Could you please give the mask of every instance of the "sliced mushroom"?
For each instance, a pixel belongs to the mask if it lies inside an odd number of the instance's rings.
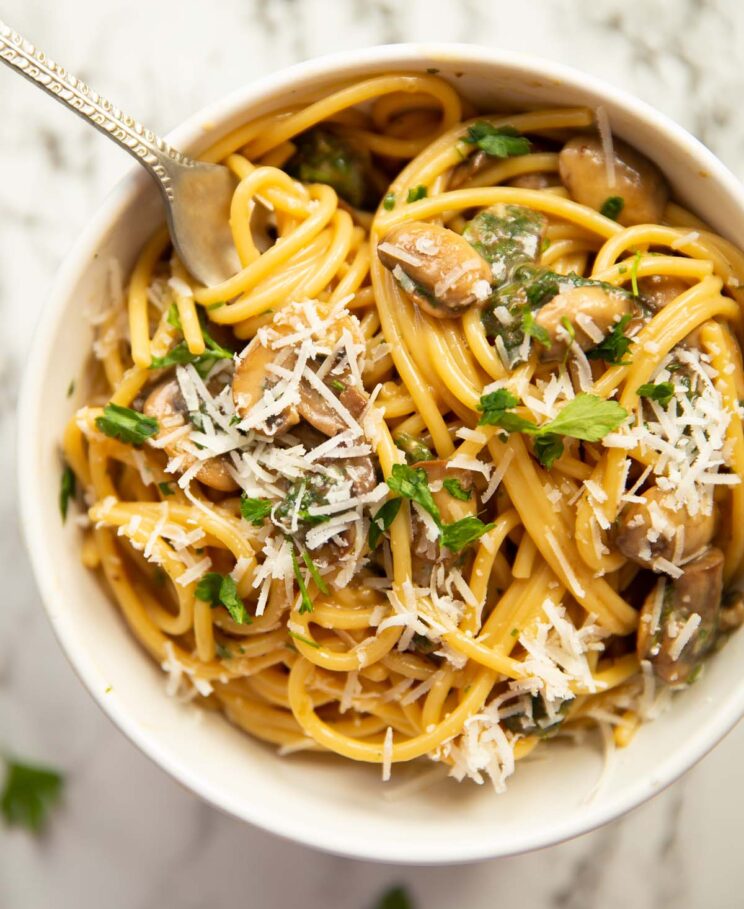
[[[645,302],[654,312],[658,312],[691,287],[688,283],[677,277],[662,275],[651,275],[638,280],[638,286],[639,292]]]
[[[262,399],[268,402],[266,419],[262,419],[260,410],[257,416],[256,428],[270,436],[276,436],[296,425],[302,417],[326,435],[332,436],[349,428],[343,417],[316,385],[303,376],[299,383],[299,401],[295,404],[288,404],[278,412],[272,405],[272,392],[283,379],[274,367],[279,367],[286,372],[294,369],[297,362],[297,352],[292,346],[275,349],[263,345],[260,337],[255,337],[243,351],[236,366],[233,379],[233,396],[237,414],[243,420]],[[364,389],[358,386],[346,359],[346,350],[344,345],[322,379],[323,385],[355,419],[361,416],[368,403],[368,397]],[[338,319],[316,343],[331,350],[347,332],[353,345],[364,346],[364,338],[357,318],[349,316]],[[315,372],[327,358],[320,356],[307,362],[307,367]],[[292,329],[291,325],[282,324],[280,333]]]
[[[282,381],[279,376],[270,372],[268,367],[273,364],[291,370],[296,360],[296,354],[289,349],[273,350],[262,345],[259,337],[255,337],[243,351],[234,371],[232,387],[235,408],[237,415],[244,420],[257,403],[266,397],[271,397],[271,391]],[[290,405],[275,413],[267,413],[265,419],[259,421],[256,427],[269,436],[278,435],[297,424],[300,418],[296,406]]]
[[[600,210],[609,197],[619,197],[624,203],[617,219],[620,224],[627,226],[644,223],[659,223],[662,219],[669,196],[668,184],[659,170],[651,161],[627,144],[617,139],[613,142],[613,161],[608,169],[602,142],[598,136],[576,136],[568,141],[559,154],[559,168],[561,179],[573,199],[581,204]],[[610,177],[614,169],[614,182]]]
[[[686,682],[715,642],[722,595],[724,556],[719,549],[711,548],[704,555],[687,565],[681,577],[666,585],[660,612],[656,591],[651,593],[644,604],[640,616],[637,643],[639,659],[649,659],[657,677],[668,684],[680,684]],[[680,645],[680,636],[685,636]]]
[[[667,503],[667,496],[658,486],[654,486],[641,495],[644,501],[628,505],[619,516],[615,532],[615,544],[622,554],[641,565],[648,566],[658,557],[671,561],[676,553],[679,560],[683,560],[702,550],[713,538],[717,524],[715,509],[709,514],[699,513],[692,517],[686,510],[673,507]]]
[[[741,591],[732,591],[724,596],[719,617],[719,631],[724,634],[729,634],[739,628],[744,624],[744,593]]]
[[[154,417],[158,420],[159,430],[156,438],[166,438],[188,422],[188,410],[177,380],[171,379],[160,384],[152,390],[144,403],[143,412],[148,416]],[[200,482],[214,489],[225,492],[235,491],[238,487],[229,472],[227,458],[222,455],[205,460],[196,477]],[[189,447],[184,433],[162,448],[170,458],[181,457],[180,471],[184,472],[195,463],[197,459],[192,447]]]
[[[489,265],[461,235],[441,226],[418,221],[399,224],[387,233],[377,248],[379,259],[391,272],[405,292],[428,314],[437,318],[456,317],[476,302],[484,302],[491,294],[491,270]]]
[[[546,330],[551,342],[550,348],[543,347],[540,352],[542,361],[549,362],[563,359],[572,336],[582,350],[588,350],[597,345],[623,316],[636,313],[635,303],[627,294],[610,291],[600,285],[575,285],[562,290],[540,309],[535,318],[537,325]]]
[[[446,460],[426,460],[411,465],[425,471],[433,499],[439,510],[443,523],[452,523],[469,516],[476,516],[478,511],[478,496],[474,474],[470,471],[451,467]],[[451,564],[456,557],[443,550],[436,539],[430,539],[429,527],[414,509],[412,513],[412,548],[415,555],[429,563],[440,562]],[[444,480],[456,480],[464,492],[469,494],[469,498],[464,500],[456,498],[444,486]]]

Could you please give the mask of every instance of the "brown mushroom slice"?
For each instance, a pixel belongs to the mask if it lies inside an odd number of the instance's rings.
[[[307,379],[303,379],[299,385],[300,399],[297,411],[306,421],[325,435],[331,437],[350,428],[338,409]],[[361,417],[365,410],[369,399],[365,391],[356,387],[350,370],[346,369],[339,374],[329,371],[322,380],[327,389],[351,415],[355,420]]]
[[[177,380],[171,378],[155,387],[144,402],[143,411],[147,416],[155,417],[158,421],[159,429],[155,439],[166,438],[181,426],[185,426],[188,419],[188,409]],[[196,475],[198,481],[210,487],[223,492],[233,492],[239,487],[229,473],[227,456],[221,455],[206,460]],[[184,472],[196,462],[197,457],[184,446],[184,436],[179,436],[162,448],[169,458],[181,457],[181,472]]]
[[[608,198],[619,197],[624,203],[616,220],[624,226],[646,223],[659,223],[662,219],[669,196],[668,184],[656,165],[625,142],[617,139],[613,140],[613,158],[608,169],[604,148],[598,135],[575,136],[567,142],[559,154],[559,170],[561,179],[573,200],[599,211]],[[614,170],[614,182],[610,177]]]
[[[252,409],[265,395],[281,381],[280,377],[270,372],[268,368],[270,364],[275,364],[291,370],[296,360],[296,354],[288,349],[275,351],[262,345],[259,338],[255,337],[243,351],[236,365],[233,377],[232,388],[234,404],[237,415],[242,419],[246,418]],[[280,434],[298,423],[300,418],[296,406],[290,405],[280,412],[270,416],[257,427],[262,432],[272,437]]]
[[[661,605],[658,601],[658,589],[652,592],[644,604],[640,616],[637,643],[638,657],[651,661],[656,677],[669,684],[681,684],[687,681],[715,642],[722,596],[724,555],[718,548],[711,548],[703,555],[686,566],[681,577],[666,585]]]
[[[690,284],[677,277],[664,275],[652,275],[638,279],[638,285],[639,293],[647,304],[654,312],[658,312],[690,288]]]
[[[730,592],[724,596],[719,617],[719,631],[723,634],[729,634],[736,630],[744,624],[744,592],[737,590]]]
[[[547,331],[552,345],[548,348],[541,346],[540,357],[543,362],[552,362],[562,360],[571,341],[571,331],[576,342],[582,350],[588,350],[597,345],[623,316],[636,313],[636,307],[629,295],[619,292],[615,293],[600,285],[577,285],[566,287],[540,309],[535,317],[536,324]],[[566,326],[570,322],[570,331]]]
[[[491,295],[491,269],[488,263],[460,234],[441,226],[418,221],[403,223],[391,229],[377,247],[378,256],[383,265],[390,270],[404,291],[427,313],[436,318],[457,317],[474,304],[483,302]]]
[[[615,545],[624,556],[641,565],[648,566],[658,557],[671,561],[676,554],[683,561],[701,550],[710,543],[715,533],[717,520],[715,508],[708,515],[701,512],[692,517],[685,508],[676,508],[668,503],[668,495],[655,485],[642,494],[643,502],[632,503],[625,507],[618,518],[614,538]],[[684,535],[680,545],[679,534]],[[681,544],[681,552],[675,552]]]
[[[478,479],[471,471],[450,467],[447,460],[428,460],[415,463],[412,467],[424,470],[435,503],[440,513],[443,523],[453,523],[466,517],[477,515],[479,503],[476,485]],[[455,561],[456,556],[445,553],[437,540],[431,540],[427,534],[427,524],[414,509],[412,516],[412,548],[414,555],[430,563],[441,562],[449,564]],[[468,499],[460,499],[450,493],[445,486],[445,481],[456,480],[464,494],[469,494]]]

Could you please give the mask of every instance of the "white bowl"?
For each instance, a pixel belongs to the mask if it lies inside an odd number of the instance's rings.
[[[91,345],[91,329],[82,312],[86,304],[105,292],[106,260],[115,255],[126,269],[163,212],[154,186],[144,173],[136,172],[113,192],[67,258],[38,328],[22,391],[19,433],[20,497],[25,536],[50,620],[71,663],[91,693],[120,729],[159,765],[192,790],[229,813],[287,838],[348,856],[405,863],[445,863],[508,855],[552,844],[605,823],[657,793],[709,751],[744,713],[744,688],[739,673],[744,657],[744,637],[737,634],[707,666],[702,678],[657,721],[643,727],[628,749],[618,752],[611,774],[595,798],[588,798],[603,764],[597,747],[551,745],[537,751],[541,759],[520,764],[506,794],[448,780],[406,798],[386,800],[378,769],[327,756],[281,756],[220,718],[166,697],[163,675],[129,633],[115,606],[94,576],[81,565],[74,520],[62,527],[58,513],[59,441],[66,420],[80,401],[65,397],[70,379],[79,375]],[[642,102],[585,74],[539,59],[474,46],[410,44],[358,50],[303,63],[242,88],[188,120],[168,138],[178,147],[195,154],[235,126],[328,84],[387,71],[437,69],[482,108],[577,105],[605,106],[614,132],[656,160],[672,183],[676,197],[733,240],[744,235],[744,191],[729,171],[696,139]],[[405,768],[395,767],[391,787],[407,775]]]

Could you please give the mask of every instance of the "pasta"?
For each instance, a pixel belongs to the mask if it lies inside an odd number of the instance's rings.
[[[442,762],[456,779],[490,780],[501,791],[518,760],[544,740],[600,724],[618,746],[699,673],[704,659],[741,620],[742,603],[733,591],[744,557],[742,510],[744,373],[739,345],[744,254],[674,202],[656,166],[597,126],[597,114],[581,107],[481,115],[435,74],[394,74],[370,78],[247,124],[218,142],[204,157],[225,163],[237,177],[230,221],[241,270],[218,287],[199,286],[174,254],[164,228],[148,240],[123,289],[113,266],[111,295],[94,318],[97,335],[82,406],[64,435],[63,512],[76,488],[85,492],[81,555],[86,566],[101,572],[133,635],[168,674],[169,692],[201,703],[282,752],[323,751],[380,766],[385,780],[395,764],[426,757]]]

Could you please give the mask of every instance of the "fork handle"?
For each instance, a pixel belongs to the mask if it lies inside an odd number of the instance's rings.
[[[50,59],[30,42],[0,20],[0,60],[85,119],[131,154],[143,164],[158,182],[167,199],[173,201],[173,171],[182,166],[193,166],[195,162],[171,146],[151,131]]]

